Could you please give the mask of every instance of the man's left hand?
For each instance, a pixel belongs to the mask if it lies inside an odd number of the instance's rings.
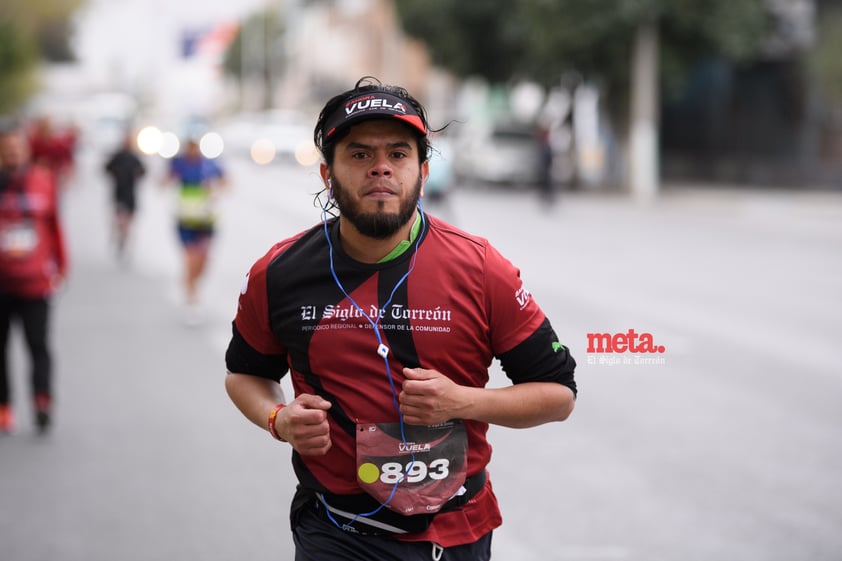
[[[399,396],[399,404],[406,423],[416,425],[430,425],[442,423],[452,419],[464,418],[464,412],[468,404],[467,400],[469,388],[460,386],[438,371],[420,368],[404,368],[403,373],[406,378]]]

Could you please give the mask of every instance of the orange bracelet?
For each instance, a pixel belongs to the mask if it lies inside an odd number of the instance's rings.
[[[288,442],[279,435],[275,427],[275,422],[278,412],[287,405],[280,403],[273,408],[268,418],[268,429],[273,438],[279,441],[284,442]]]

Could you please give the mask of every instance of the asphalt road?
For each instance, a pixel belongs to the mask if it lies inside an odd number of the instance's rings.
[[[842,372],[837,342],[842,330],[842,194],[684,187],[671,188],[654,204],[637,204],[618,194],[595,192],[564,193],[556,206],[542,205],[532,193],[474,189],[453,192],[447,207],[429,208],[468,230],[486,236],[520,267],[525,281],[578,361],[578,405],[568,422],[526,430],[490,429],[495,449],[490,471],[504,513],[504,525],[494,536],[494,559],[526,561],[838,561],[842,553],[842,445]],[[155,163],[143,190],[131,262],[117,264],[109,247],[107,189],[95,158],[83,160],[76,182],[63,199],[73,269],[67,288],[56,301],[54,327],[57,397],[55,430],[39,438],[31,426],[25,387],[26,363],[18,336],[12,349],[20,422],[18,433],[0,439],[0,559],[14,561],[284,560],[293,558],[286,512],[294,483],[286,448],[249,423],[231,405],[223,391],[224,354],[242,275],[270,244],[320,219],[311,197],[319,186],[313,171],[282,167],[254,168],[243,162],[229,162],[233,189],[222,199],[220,231],[203,291],[205,322],[196,328],[185,325],[179,288],[180,264],[170,213],[171,193],[157,187]],[[628,335],[633,330],[639,343],[647,333],[664,353],[588,353],[588,334]],[[507,383],[495,367],[493,384]]]

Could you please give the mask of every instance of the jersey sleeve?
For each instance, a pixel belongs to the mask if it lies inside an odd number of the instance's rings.
[[[575,394],[577,390],[573,375],[576,364],[565,345],[560,341],[546,316],[520,277],[520,271],[494,248],[489,246],[486,256],[486,273],[487,293],[493,350],[507,376],[515,383],[534,382],[555,382],[568,386]]]
[[[561,343],[549,321],[545,319],[541,326],[521,343],[509,351],[498,357],[505,373],[514,383],[535,382],[555,382],[569,387],[577,396],[577,388],[574,376],[576,362],[565,345]]]
[[[521,279],[519,269],[489,244],[486,248],[485,275],[486,306],[488,310],[492,349],[495,356],[507,352],[522,342],[541,325],[544,319],[544,314]]]
[[[267,267],[276,252],[271,250],[268,254],[254,264],[244,278],[238,301],[238,305],[232,328],[232,336],[225,356],[228,372],[249,374],[279,381],[287,371],[286,350],[277,340],[271,330],[269,319],[267,287]]]

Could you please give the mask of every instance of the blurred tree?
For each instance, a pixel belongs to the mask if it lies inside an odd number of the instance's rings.
[[[23,32],[10,21],[0,21],[0,89],[3,93],[0,97],[0,114],[11,113],[34,91],[36,83],[33,72],[38,59],[37,52],[37,46],[32,35]]]
[[[37,80],[35,74],[40,61],[59,62],[73,59],[70,43],[72,29],[70,17],[82,4],[84,0],[3,0],[0,4],[0,94],[0,112],[11,112],[16,110],[37,90]]]
[[[807,54],[807,66],[817,99],[817,128],[819,153],[822,160],[838,166],[842,158],[842,3],[837,0],[820,1],[817,31],[817,40],[815,46]]]
[[[543,74],[545,84],[568,68],[575,68],[583,77],[601,84],[613,123],[627,143],[625,150],[629,168],[628,187],[644,199],[658,192],[658,108],[660,95],[668,95],[683,83],[690,69],[704,58],[714,56],[736,61],[745,60],[761,52],[766,35],[769,12],[765,0],[638,0],[619,2],[604,0],[581,2],[574,0],[529,0],[522,3],[524,16],[534,31],[530,36],[530,53],[531,75],[539,78]]]
[[[818,24],[818,40],[816,46],[808,53],[808,65],[819,92],[825,102],[838,110],[842,109],[842,6],[834,10],[826,10]]]
[[[423,40],[428,44],[433,62],[459,76],[480,76],[492,83],[504,83],[517,76],[525,69],[524,58],[528,44],[528,21],[521,17],[508,17],[517,12],[518,0],[484,0],[480,2],[453,0],[396,0],[395,4],[404,29],[409,35]]]
[[[525,0],[519,3],[522,15],[529,23],[530,30],[527,62],[530,76],[546,85],[555,85],[566,70],[574,69],[587,79],[599,82],[609,94],[608,105],[615,117],[626,112],[631,66],[629,61],[642,25],[654,24],[660,46],[659,53],[660,81],[667,96],[684,82],[690,69],[703,58],[720,56],[728,60],[746,60],[758,53],[766,36],[768,13],[765,0],[632,0],[620,2],[613,0],[592,0],[588,2],[573,0]]]
[[[758,52],[765,36],[768,14],[765,0],[496,0],[477,3],[460,0],[395,0],[406,32],[426,41],[436,62],[460,76],[480,75],[494,83],[520,77],[529,78],[552,88],[572,73],[601,87],[607,108],[617,130],[632,133],[630,144],[635,144],[634,133],[648,127],[648,149],[629,148],[637,160],[649,160],[644,166],[651,171],[657,169],[656,139],[651,138],[656,129],[658,94],[662,91],[667,95],[683,82],[689,68],[704,57],[719,56],[729,60],[744,60]]]

